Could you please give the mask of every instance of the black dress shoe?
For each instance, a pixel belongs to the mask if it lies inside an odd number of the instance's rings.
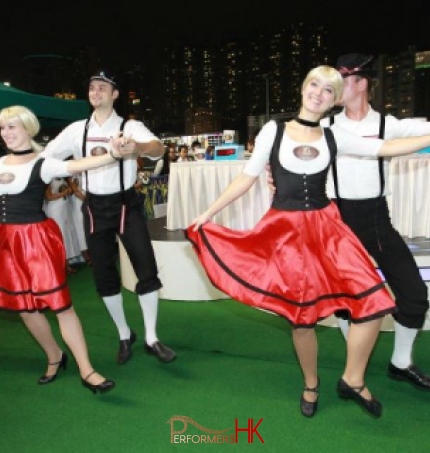
[[[301,396],[300,403],[300,410],[302,414],[303,415],[307,417],[311,417],[316,413],[318,406],[319,381],[319,377],[318,379],[318,383],[316,387],[314,388],[310,388],[306,386],[305,387],[303,392],[312,392],[317,394],[317,398],[315,402],[310,402],[306,400],[305,399],[303,395]]]
[[[430,391],[430,377],[426,375],[414,365],[410,365],[410,366],[404,369],[398,368],[391,363],[390,363],[388,367],[388,376],[392,379],[400,381],[405,381],[409,383],[418,389],[428,391]]]
[[[352,387],[347,384],[343,379],[339,379],[337,386],[337,390],[339,397],[345,400],[350,399],[354,401],[366,411],[370,414],[377,418],[381,417],[382,411],[382,404],[376,399],[374,397],[370,400],[364,398],[359,394],[365,389],[365,384],[359,387]]]
[[[176,359],[177,356],[175,352],[171,349],[160,342],[158,340],[150,346],[146,342],[144,346],[145,351],[149,354],[156,355],[159,360],[166,363],[170,362]]]
[[[119,345],[119,350],[117,356],[117,363],[119,364],[123,364],[127,362],[130,358],[132,353],[131,346],[135,343],[136,339],[136,334],[132,331],[131,330],[130,338],[125,340],[120,340]]]
[[[91,375],[95,373],[95,371],[90,372],[85,378],[81,378],[82,385],[87,388],[95,394],[98,392],[103,393],[105,393],[110,390],[114,388],[115,384],[115,382],[111,380],[106,379],[102,382],[99,384],[92,384],[88,382],[88,379]]]
[[[58,366],[56,372],[52,375],[44,375],[38,379],[38,384],[42,385],[47,384],[53,382],[56,378],[59,371],[62,367],[65,371],[66,370],[68,358],[68,355],[64,352],[63,351],[60,361],[54,363],[50,363],[48,364],[53,366],[56,365]]]

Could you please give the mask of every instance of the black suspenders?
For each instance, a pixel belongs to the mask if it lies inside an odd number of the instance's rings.
[[[384,164],[384,160],[382,157],[378,157],[378,162],[380,178],[380,197],[382,197],[384,192],[385,185]],[[385,116],[381,114],[380,115],[380,122],[379,137],[377,138],[384,139],[385,131]]]
[[[330,153],[330,161],[333,165],[336,159],[337,149],[336,140],[335,142],[333,131],[328,127],[324,127],[323,129],[325,137]]]
[[[274,151],[279,151],[280,145],[283,135],[285,127],[285,123],[283,122],[277,122],[277,128],[274,141],[272,147],[271,153],[269,158],[270,160],[275,157],[275,155]]]
[[[383,195],[385,187],[384,162],[384,160],[382,157],[378,157],[378,165],[380,180],[380,192],[379,197],[380,199]],[[337,168],[335,159],[332,164],[332,170],[334,186],[335,193],[338,200],[340,199],[338,188]],[[378,138],[383,139],[385,134],[385,116],[380,113],[380,122],[379,133]],[[334,125],[334,116],[330,116],[330,125]]]
[[[88,132],[90,118],[89,117],[86,121],[84,129],[83,139],[82,150],[82,156],[86,158],[86,144]],[[118,161],[120,168],[120,185],[121,191],[123,194],[124,190],[124,180],[123,163],[123,159],[122,159]],[[120,126],[120,131],[122,132],[124,128],[126,121],[124,118]],[[89,188],[89,186],[88,173],[89,172],[85,171],[87,184],[87,192]]]

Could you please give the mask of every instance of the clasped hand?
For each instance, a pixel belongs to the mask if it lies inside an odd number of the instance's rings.
[[[126,136],[124,136],[123,132],[119,131],[115,136],[110,138],[110,146],[112,150],[116,156],[123,156],[132,154],[136,152],[136,142],[132,139]]]

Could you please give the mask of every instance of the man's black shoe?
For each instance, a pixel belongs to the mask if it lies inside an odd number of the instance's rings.
[[[401,381],[405,381],[409,383],[418,389],[423,390],[430,391],[430,377],[426,375],[414,365],[410,365],[410,366],[404,369],[396,368],[391,362],[388,368],[388,376],[392,379]]]
[[[130,338],[125,340],[120,340],[119,350],[117,356],[117,363],[119,364],[123,364],[127,362],[130,358],[132,353],[131,347],[136,340],[136,334],[132,331],[131,330]]]
[[[149,354],[155,355],[161,361],[167,363],[172,361],[176,359],[176,353],[171,349],[160,342],[156,341],[155,343],[150,346],[146,342],[144,346],[145,351]]]

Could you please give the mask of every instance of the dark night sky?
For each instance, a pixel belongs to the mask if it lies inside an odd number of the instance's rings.
[[[151,67],[156,65],[163,47],[188,42],[214,41],[242,35],[256,30],[276,29],[291,22],[299,21],[324,24],[328,27],[331,36],[330,49],[336,54],[351,52],[365,52],[375,55],[403,50],[413,43],[420,50],[430,49],[430,2],[426,0],[407,0],[402,8],[396,8],[393,1],[369,0],[346,1],[290,0],[281,7],[277,6],[278,0],[248,1],[245,6],[240,2],[218,0],[212,3],[189,0],[171,2],[167,1],[105,0],[76,0],[63,3],[59,0],[40,0],[24,7],[22,2],[4,2],[1,11],[1,24],[2,38],[0,42],[2,61],[0,68],[0,80],[11,78],[23,57],[29,54],[52,54],[69,55],[73,50],[88,44],[94,45],[102,57],[104,65],[109,67],[137,63]]]

